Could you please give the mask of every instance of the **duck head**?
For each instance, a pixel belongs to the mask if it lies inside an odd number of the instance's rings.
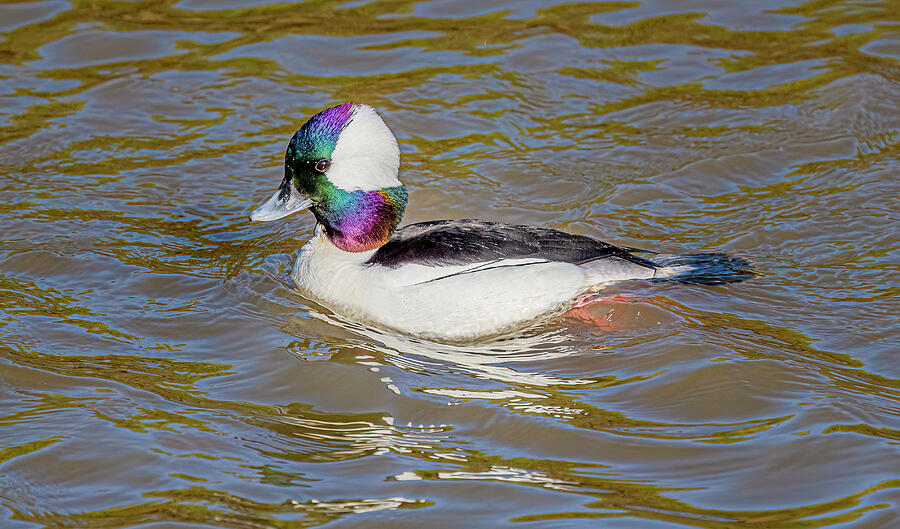
[[[407,201],[407,191],[398,178],[400,158],[398,145],[392,133],[372,107],[360,104],[345,103],[313,115],[293,136],[286,151],[284,177],[279,188],[271,198],[250,215],[252,221],[267,221],[279,219],[298,211],[309,209],[324,228],[326,234],[337,247],[345,251],[357,252],[375,249],[386,243],[402,217]]]

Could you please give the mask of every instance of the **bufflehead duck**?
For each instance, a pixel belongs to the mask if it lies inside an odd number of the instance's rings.
[[[407,191],[398,178],[400,154],[396,139],[372,106],[346,103],[315,114],[294,134],[286,150],[284,178],[275,194],[251,214],[251,221],[272,221],[308,208],[318,221],[313,238],[301,248],[291,275],[302,294],[345,316],[411,335],[438,341],[467,341],[503,334],[566,311],[578,301],[612,282],[637,279],[709,283],[740,281],[750,275],[745,261],[722,254],[704,254],[640,257],[633,254],[642,250],[617,247],[597,240],[552,229],[477,220],[439,220],[398,227],[407,202]]]

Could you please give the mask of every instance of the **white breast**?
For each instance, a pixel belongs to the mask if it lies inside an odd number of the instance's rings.
[[[292,275],[297,285],[304,294],[330,308],[351,317],[412,335],[439,340],[463,340],[503,333],[523,326],[538,319],[566,310],[577,295],[590,287],[586,271],[577,265],[536,259],[503,260],[491,262],[441,267],[406,265],[393,268],[365,264],[374,252],[346,253],[335,247],[319,228],[315,237],[302,248]]]

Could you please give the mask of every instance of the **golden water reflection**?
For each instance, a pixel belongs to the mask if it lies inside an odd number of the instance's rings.
[[[898,12],[893,2],[815,1],[686,5],[658,2],[313,2],[99,1],[7,2],[0,4],[0,456],[0,517],[15,527],[122,527],[152,524],[309,527],[329,524],[498,526],[512,521],[592,527],[598,523],[722,528],[889,527],[897,526],[896,477],[900,385],[896,368],[897,174],[900,149]],[[542,225],[663,252],[726,251],[751,260],[759,276],[725,288],[635,283],[610,290],[631,299],[595,311],[605,326],[566,317],[489,344],[448,346],[397,336],[344,320],[296,295],[287,276],[294,253],[313,230],[307,216],[265,226],[248,223],[247,212],[277,185],[287,138],[314,111],[348,99],[377,106],[399,139],[411,199],[406,221],[475,217]]]

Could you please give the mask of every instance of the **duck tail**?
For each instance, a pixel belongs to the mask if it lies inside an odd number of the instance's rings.
[[[741,282],[756,276],[747,260],[721,253],[699,253],[695,254],[666,255],[657,253],[648,260],[657,267],[653,280],[664,281],[675,281],[679,283],[712,285]]]

